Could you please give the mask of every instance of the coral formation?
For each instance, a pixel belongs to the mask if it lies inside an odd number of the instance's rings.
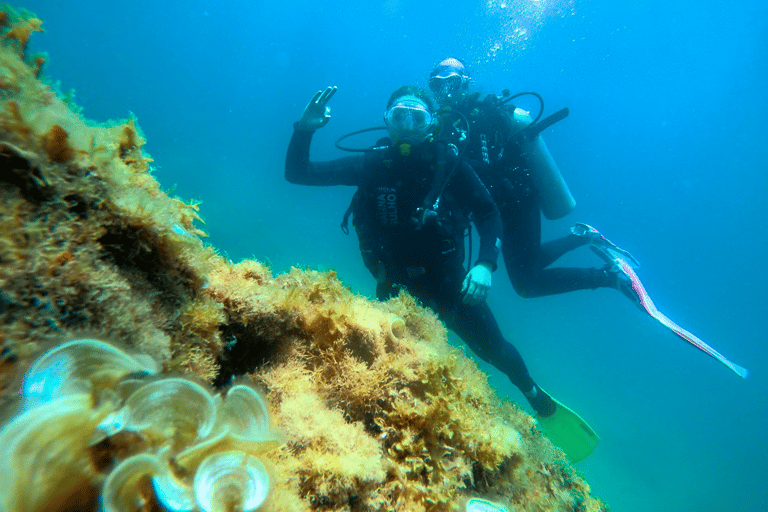
[[[228,499],[254,491],[244,510],[458,511],[492,502],[511,511],[598,511],[605,507],[526,413],[510,402],[500,402],[476,365],[446,343],[446,331],[437,318],[405,293],[383,304],[352,294],[333,274],[297,269],[276,277],[259,261],[230,262],[204,243],[196,204],[169,197],[154,178],[137,120],[105,126],[89,122],[39,78],[41,58],[25,54],[29,34],[42,28],[36,17],[4,8],[0,18],[0,334],[0,399],[5,421],[0,466],[3,511],[80,510],[199,510],[239,508]],[[230,468],[222,481],[209,467]],[[252,388],[264,389],[264,401]]]

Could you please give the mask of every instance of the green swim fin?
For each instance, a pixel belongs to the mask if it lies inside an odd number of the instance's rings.
[[[569,408],[553,398],[557,405],[555,412],[547,417],[536,416],[544,431],[553,443],[565,452],[569,460],[574,463],[582,460],[592,453],[599,442],[600,438],[584,419]]]

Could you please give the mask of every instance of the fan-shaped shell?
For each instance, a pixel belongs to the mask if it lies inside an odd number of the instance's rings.
[[[400,339],[404,338],[406,334],[406,325],[403,319],[395,316],[389,319],[388,329],[390,334],[393,338]]]
[[[211,456],[204,460],[198,468],[194,480],[194,492],[197,503],[202,512],[221,512],[229,510],[240,510],[244,512],[256,510],[265,500],[269,492],[270,482],[269,475],[264,465],[256,458],[241,452],[223,452]]]
[[[164,509],[169,512],[190,512],[194,507],[194,497],[192,489],[176,479],[170,472],[157,475],[152,478],[152,483],[155,495],[158,501],[162,504]]]
[[[265,441],[270,439],[269,413],[262,397],[253,389],[244,385],[236,385],[229,389],[223,402],[219,407],[219,419],[228,429],[228,434],[252,441]]]
[[[25,375],[21,391],[23,398],[22,408],[25,410],[60,396],[72,394],[98,392],[104,389],[114,389],[121,378],[132,373],[155,373],[158,368],[126,353],[107,343],[92,339],[79,339],[64,343],[46,352],[38,358]]]
[[[127,413],[126,428],[130,430],[140,432],[150,438],[168,440],[172,439],[176,445],[183,446],[206,436],[210,433],[216,418],[216,408],[214,399],[208,391],[200,385],[185,379],[177,378],[167,378],[146,384],[134,392],[127,400],[125,406]]]
[[[164,473],[166,469],[163,464],[154,454],[138,454],[123,461],[110,473],[104,484],[101,498],[102,500],[102,512],[131,512],[142,509],[143,505],[148,502],[147,489],[142,489],[142,484],[149,481],[153,476]]]
[[[508,512],[508,509],[502,505],[484,499],[478,498],[472,498],[467,502],[466,507],[466,512]]]
[[[29,410],[15,417],[0,430],[0,510],[18,512],[41,510],[54,498],[73,492],[89,494],[89,482],[96,476],[88,449],[91,433],[105,413],[91,409],[91,397],[87,393],[61,397]]]

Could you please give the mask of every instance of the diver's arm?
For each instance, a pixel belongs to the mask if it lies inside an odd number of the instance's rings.
[[[491,271],[496,269],[503,230],[500,214],[488,191],[471,167],[463,161],[452,183],[459,197],[463,196],[463,200],[473,215],[473,222],[478,232],[480,240],[480,246],[477,264],[482,263],[489,263]]]
[[[299,130],[294,127],[294,131],[289,144],[286,157],[285,168],[285,177],[288,182],[296,184],[311,184],[307,178],[310,174],[309,169],[310,164],[309,157],[309,149],[312,136],[314,132],[310,131]]]
[[[343,185],[359,185],[363,173],[364,157],[360,156],[343,158],[326,162],[311,162],[309,158],[309,150],[313,131],[300,130],[296,128],[290,141],[287,153],[285,167],[285,179],[291,183],[306,185],[324,186]]]
[[[501,246],[502,228],[500,214],[488,191],[471,167],[465,162],[461,162],[461,166],[455,181],[458,191],[462,194],[468,210],[472,212],[472,217],[480,238],[480,248],[477,262],[467,274],[462,284],[463,304],[478,304],[486,300],[491,287],[492,279],[491,274],[497,267],[498,254]]]
[[[307,131],[295,129],[288,148],[285,166],[285,176],[287,181],[296,184],[322,186],[347,185],[354,186],[360,185],[364,170],[365,158],[361,156],[348,157],[325,162],[310,162],[309,157],[309,149],[313,131]]]
[[[294,132],[289,145],[286,158],[285,171],[286,180],[295,184],[326,186],[337,185],[359,185],[365,161],[364,157],[350,157],[322,163],[316,163],[310,162],[309,153],[312,135],[316,130],[326,125],[330,119],[330,108],[326,105],[336,92],[336,87],[329,87],[322,91],[318,91],[306,106],[300,119],[294,125]]]

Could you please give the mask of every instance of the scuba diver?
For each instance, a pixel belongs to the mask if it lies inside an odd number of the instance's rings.
[[[536,93],[527,92],[511,95],[505,90],[503,96],[489,95],[480,101],[480,92],[468,92],[470,79],[465,63],[455,58],[447,58],[440,62],[430,74],[429,86],[442,106],[438,113],[443,132],[452,130],[460,155],[468,161],[491,194],[500,212],[503,229],[502,253],[510,280],[517,293],[523,297],[536,297],[586,289],[609,287],[621,291],[642,311],[681,339],[720,362],[742,378],[747,378],[748,370],[734,363],[695,335],[678,325],[657,309],[634,270],[639,264],[631,254],[612,243],[593,227],[577,222],[568,236],[541,244],[541,212],[549,219],[559,219],[574,210],[575,202],[552,157],[540,136],[540,132],[568,115],[568,109],[563,109],[540,121],[544,108],[543,99]],[[602,268],[547,268],[567,252],[588,244],[593,252],[606,263]],[[525,111],[508,104],[511,100],[524,95],[536,95],[541,105],[537,118],[532,120]]]
[[[470,166],[457,155],[445,140],[435,136],[437,104],[427,92],[415,86],[405,86],[394,92],[387,103],[384,118],[389,137],[360,155],[323,162],[310,162],[309,155],[312,134],[330,120],[328,102],[338,90],[332,86],[316,93],[295,125],[286,156],[285,177],[290,183],[320,186],[348,185],[358,187],[351,209],[363,261],[377,281],[377,299],[386,300],[404,289],[434,311],[478,356],[503,372],[523,393],[550,437],[575,461],[583,459],[594,449],[599,438],[577,414],[555,400],[533,381],[519,352],[504,337],[485,299],[491,284],[491,273],[496,269],[502,231],[499,213],[489,193]],[[465,232],[471,220],[477,230],[480,241],[478,259],[468,271],[464,267],[465,252],[464,248]]]
[[[634,302],[638,300],[631,288],[631,280],[618,265],[607,265],[602,268],[547,268],[567,252],[588,244],[609,248],[620,253],[636,264],[631,255],[610,242],[591,226],[578,222],[564,238],[541,243],[541,212],[550,220],[559,219],[574,210],[575,201],[550,153],[539,134],[542,130],[567,116],[568,110],[564,109],[539,122],[543,109],[543,100],[536,93],[522,93],[512,96],[506,90],[503,97],[488,95],[481,101],[479,92],[469,92],[470,76],[464,62],[455,58],[447,58],[440,62],[430,74],[429,85],[441,107],[438,114],[442,123],[454,125],[454,140],[462,140],[456,145],[466,145],[463,154],[490,192],[500,212],[503,226],[502,252],[509,279],[519,296],[530,298],[581,290],[609,287],[619,289]],[[521,95],[533,95],[539,98],[542,107],[537,118],[533,121],[525,111],[516,108],[508,102]]]

